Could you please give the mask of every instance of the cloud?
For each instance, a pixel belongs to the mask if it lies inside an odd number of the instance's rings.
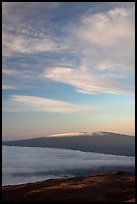
[[[83,16],[81,23],[76,30],[73,31],[76,36],[85,46],[85,53],[87,62],[94,66],[97,70],[104,69],[110,69],[112,72],[115,68],[116,71],[121,70],[124,74],[124,72],[129,74],[134,73],[135,68],[134,65],[134,54],[135,32],[134,9],[115,8],[106,12],[99,13],[92,15]]]
[[[81,19],[81,25],[74,31],[77,37],[91,44],[95,45],[108,47],[119,44],[120,41],[123,41],[129,43],[134,39],[134,25],[132,15],[133,15],[130,10],[123,8],[115,8],[106,12],[99,13],[85,16]]]
[[[23,53],[27,53],[44,52],[55,50],[57,49],[57,46],[51,39],[47,38],[41,39],[28,37],[26,38],[25,36],[15,35],[4,33],[3,34],[3,40],[2,38],[3,44],[3,51],[2,51],[4,56],[7,56],[12,54]]]
[[[17,69],[10,67],[3,67],[2,70],[3,81],[2,82],[2,89],[5,90],[18,90],[31,88],[31,85],[28,85],[23,82],[27,79],[31,80],[32,79],[38,78],[38,73],[36,77],[36,73],[34,71],[25,69]]]
[[[46,2],[40,3],[35,2],[17,3],[3,2],[3,47],[4,65],[8,67],[4,75],[9,76],[6,82],[8,84],[9,79],[15,72],[16,78],[28,78],[32,77],[36,81],[39,77],[53,81],[67,84],[74,87],[77,92],[83,94],[100,94],[104,93],[111,94],[121,94],[128,95],[134,93],[134,83],[135,61],[134,51],[135,37],[135,27],[134,19],[135,13],[134,4],[126,3],[127,2],[118,4],[114,2],[111,6],[105,2],[104,4],[97,4],[92,3],[87,12],[82,12],[81,6],[77,4],[73,4],[75,8],[71,8],[70,14],[77,10],[79,11],[76,19],[72,17],[66,16],[65,12],[66,4]],[[26,58],[27,69],[20,61],[21,56],[25,61]],[[15,67],[11,66],[16,62],[17,63]],[[37,60],[37,63],[30,63]],[[10,69],[9,65],[14,68]],[[94,7],[93,11],[90,7]],[[25,85],[28,81],[24,81]]]
[[[54,10],[61,4],[58,2],[52,2],[54,3],[46,2],[39,4],[41,3],[32,2],[28,2],[26,3],[22,2],[19,4],[16,2],[12,3],[8,2],[3,2],[2,13],[3,18],[2,23],[3,26],[2,31],[2,50],[3,56],[8,56],[17,54],[22,53],[26,53],[45,52],[54,50],[58,49],[56,43],[52,37],[50,31],[48,33],[48,29],[44,27],[48,27],[50,26],[51,20],[54,14]]]
[[[3,153],[2,154],[2,173],[3,171],[2,181],[3,185],[10,184],[14,184],[28,182],[32,182],[40,180],[44,180],[48,178],[63,177],[67,176],[70,177],[76,175],[82,175],[89,174],[93,172],[98,172],[114,170],[121,170],[134,171],[135,161],[134,157],[121,156],[109,155],[94,153],[85,152],[69,150],[61,149],[44,148],[16,147],[9,147],[3,146],[2,149]]]
[[[6,68],[2,68],[2,72],[3,78],[7,79],[5,78],[8,77],[15,78],[19,78],[23,79],[26,78],[33,79],[37,78],[38,79],[41,75],[42,74],[37,74],[39,73],[35,70],[29,69],[28,71],[27,67],[23,69]]]
[[[96,107],[92,107],[76,104],[65,102],[66,101],[57,100],[46,98],[32,96],[16,95],[11,95],[7,100],[6,98],[3,104],[3,110],[7,112],[46,112],[51,112],[64,113],[83,112],[87,112],[92,111],[92,112],[100,110]]]
[[[4,84],[2,86],[3,91],[4,90],[13,90],[17,89],[17,87],[12,85]]]
[[[100,74],[93,71],[85,68],[85,67],[74,68],[70,67],[57,66],[52,69],[46,70],[43,75],[44,77],[58,82],[67,84],[72,85],[75,87],[78,92],[82,93],[91,94],[100,93],[119,94],[126,94],[130,92],[131,91],[132,93],[133,86],[132,84],[128,84],[125,77],[125,79],[124,79],[121,77],[120,76],[115,78],[113,75],[109,76],[107,80],[106,77],[107,74]]]
[[[70,50],[75,54],[80,56],[81,60],[77,66],[73,65],[70,67],[64,65],[55,65],[50,69],[46,69],[44,73],[44,77],[56,81],[74,86],[76,90],[80,93],[87,94],[104,93],[113,94],[122,94],[126,95],[134,92],[134,73],[135,69],[134,58],[135,27],[134,22],[134,7],[129,8],[121,7],[123,8],[114,7],[113,9],[101,12],[94,14],[83,15],[80,20],[79,23],[75,24],[66,25],[64,29],[68,34],[67,38],[69,42],[68,50]]]
[[[20,74],[20,71],[15,69],[9,69],[3,68],[2,70],[2,74],[5,75],[15,76]]]

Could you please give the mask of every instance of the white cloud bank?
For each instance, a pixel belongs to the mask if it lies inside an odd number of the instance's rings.
[[[114,170],[125,170],[129,171],[134,170],[135,162],[134,157],[121,156],[109,155],[102,154],[77,151],[70,150],[41,148],[19,147],[11,147],[3,146],[2,149],[2,180],[3,185],[10,184],[14,184],[28,182],[32,182],[40,180],[44,180],[48,178],[60,177],[69,176],[89,174],[90,173],[99,171],[101,172],[105,170],[107,171]]]

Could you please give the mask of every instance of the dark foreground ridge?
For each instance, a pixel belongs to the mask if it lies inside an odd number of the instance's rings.
[[[2,187],[3,202],[61,202],[135,202],[135,178],[134,174],[117,171],[112,172],[100,174],[92,174],[88,176],[83,177],[79,177],[65,178],[51,179],[43,181],[18,185],[11,185]]]

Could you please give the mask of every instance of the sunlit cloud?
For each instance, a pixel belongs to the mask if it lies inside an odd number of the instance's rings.
[[[64,101],[51,99],[47,98],[31,96],[17,95],[11,95],[5,102],[4,100],[3,110],[9,112],[50,112],[65,113],[84,112],[92,111],[91,112],[97,111],[100,109],[94,106],[92,107],[76,104],[70,103]]]
[[[49,78],[49,79],[74,86],[79,93],[91,94],[98,93],[121,94],[128,94],[134,92],[134,72],[135,68],[134,63],[134,44],[135,40],[134,15],[134,8],[130,9],[124,8],[115,8],[108,11],[95,14],[86,15],[82,16],[80,21],[78,25],[72,24],[68,29],[66,24],[65,29],[68,31],[71,42],[69,48],[81,56],[81,62],[78,67],[58,66],[54,67],[50,69],[46,69],[44,73],[45,78]],[[129,77],[133,78],[132,79],[132,83],[129,83]]]
[[[38,60],[37,66],[42,67],[40,75],[34,69],[32,65],[29,65],[29,72],[22,67],[21,70],[8,68],[4,70],[4,74],[11,76],[15,73],[17,78],[21,74],[22,77],[26,77],[34,76],[39,79],[39,76],[43,76],[53,81],[57,81],[61,83],[65,83],[74,86],[77,92],[87,94],[101,93],[114,94],[128,94],[134,92],[134,72],[135,68],[134,63],[134,50],[135,34],[134,15],[135,11],[133,6],[127,6],[127,4],[120,4],[119,8],[117,4],[111,4],[115,6],[108,10],[101,11],[91,14],[81,14],[77,22],[66,23],[62,29],[61,27],[61,34],[58,38],[52,26],[57,29],[56,26],[56,22],[53,22],[54,12],[61,4],[55,3],[56,4],[49,3],[42,5],[47,13],[40,15],[40,22],[39,20],[35,26],[35,19],[37,20],[39,12],[43,9],[41,5],[37,3],[36,4],[28,3],[26,4],[22,3],[23,9],[22,11],[18,3],[13,6],[10,4],[4,4],[3,15],[3,54],[8,60],[8,56],[14,55],[13,56],[26,54],[31,55],[35,53]],[[40,63],[42,59],[38,54],[42,52],[51,55],[52,52],[56,57],[56,53],[60,53],[60,59],[55,60],[55,64],[49,63],[50,70],[46,65]],[[70,61],[70,59],[65,59],[68,53],[81,58],[77,65]],[[32,9],[31,20],[34,16],[34,20],[24,21],[25,15],[30,17],[29,9]],[[33,9],[38,6],[36,14],[34,15]],[[17,13],[13,14],[14,8],[18,8]],[[132,83],[129,83],[129,77],[132,78]],[[48,29],[41,26],[42,22]],[[11,18],[6,18],[11,12]],[[68,67],[72,63],[72,69]],[[42,70],[46,66],[44,74]],[[13,33],[13,26],[16,31]],[[60,68],[58,64],[62,65]]]
[[[111,76],[106,80],[106,76],[107,74],[104,75],[103,72],[101,75],[96,73],[94,73],[94,71],[87,69],[83,67],[78,68],[66,67],[55,67],[52,69],[46,70],[44,73],[44,77],[56,81],[74,86],[78,92],[83,93],[90,94],[101,93],[120,94],[126,94],[133,91],[134,89],[132,84],[130,85],[126,83],[126,80],[121,77],[122,78],[115,78],[113,75]]]
[[[113,8],[115,9],[109,10],[110,11],[100,13],[87,15],[82,17],[80,26],[79,24],[77,29],[74,31],[77,36],[81,39],[91,44],[96,45],[108,47],[119,44],[120,41],[127,42],[132,42],[133,39],[134,41],[134,31],[133,14],[134,10],[131,10],[123,8]]]
[[[87,113],[99,111],[105,108],[105,114],[109,112],[113,119],[113,109],[118,114],[120,109],[124,116],[119,120],[123,121],[126,114],[128,115],[130,111],[133,107],[130,101],[134,95],[135,83],[135,18],[135,7],[134,3],[126,2],[86,2],[81,4],[80,2],[19,2],[2,2],[2,50],[3,62],[2,66],[3,86],[3,110],[9,112],[36,112],[75,113],[82,112]],[[88,126],[90,130],[91,123],[94,121],[91,115]],[[86,121],[89,116],[83,114],[82,120]],[[71,114],[73,121],[77,114]],[[100,116],[95,114],[98,119],[94,119],[99,122]],[[81,125],[78,119],[77,127]],[[94,107],[95,104],[100,107]],[[132,119],[134,114],[132,110]],[[128,108],[125,104],[129,104]],[[53,126],[52,128],[56,132]]]
[[[82,16],[81,23],[73,32],[79,39],[83,45],[84,52],[83,53],[87,60],[83,62],[89,64],[91,70],[95,68],[98,70],[107,69],[111,71],[115,70],[117,71],[121,70],[124,75],[124,72],[130,74],[134,73],[135,68],[134,65],[134,55],[135,33],[134,10],[135,9],[115,8],[106,12],[99,13],[92,15]]]
[[[27,38],[25,36],[11,35],[4,33],[3,36],[3,55],[6,56],[11,55],[9,54],[24,53],[30,53],[41,52],[45,52],[53,50],[55,51],[57,49],[57,45],[50,39],[45,39],[47,38],[42,39],[32,38],[31,37]]]

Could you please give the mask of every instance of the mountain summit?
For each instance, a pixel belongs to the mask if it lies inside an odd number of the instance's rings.
[[[135,154],[135,137],[121,134],[106,132],[96,132],[98,133],[87,134],[89,133],[72,134],[72,133],[68,135],[64,134],[58,135],[58,134],[46,137],[28,139],[24,140],[7,141],[3,142],[3,145],[12,146],[22,146],[31,147],[60,148],[65,149],[78,150],[88,152],[94,152],[108,154],[120,155],[129,156],[134,156]]]

